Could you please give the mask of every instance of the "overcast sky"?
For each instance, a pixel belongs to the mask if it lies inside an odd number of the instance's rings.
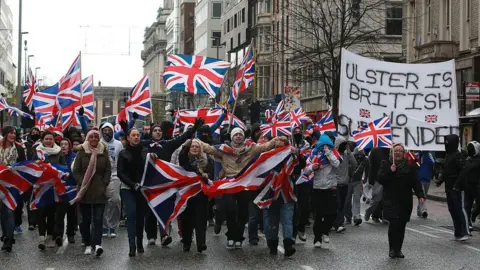
[[[140,53],[143,48],[143,35],[145,27],[151,25],[156,19],[157,10],[164,2],[159,0],[36,0],[23,0],[23,18],[22,29],[30,33],[23,38],[28,41],[26,53],[35,55],[30,62],[32,70],[37,66],[42,67],[38,71],[38,78],[45,78],[45,84],[52,84],[56,82],[65,74],[77,55],[82,51],[82,77],[94,74],[95,86],[101,81],[103,86],[133,86],[143,76],[143,62],[140,58]],[[7,0],[13,12],[15,29],[14,34],[14,62],[17,63],[18,13],[18,0]],[[22,69],[24,69],[24,58],[22,58]]]

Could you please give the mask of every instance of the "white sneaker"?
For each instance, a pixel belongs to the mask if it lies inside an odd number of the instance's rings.
[[[103,250],[102,246],[98,245],[97,244],[95,250],[95,254],[97,257],[101,256],[104,250]]]
[[[45,236],[39,236],[38,248],[41,250],[45,250],[46,246],[46,243]]]
[[[236,242],[235,243],[235,249],[242,249],[242,242],[238,241]]]
[[[470,238],[468,236],[465,236],[461,237],[456,237],[455,240],[458,241],[463,241],[461,242],[466,241]]]
[[[321,248],[322,246],[322,242],[318,241],[317,240],[314,244],[314,247],[317,248]]]
[[[336,230],[337,233],[341,233],[345,231],[347,229],[345,227],[341,226],[339,226]]]
[[[148,241],[148,245],[155,245],[156,240],[152,238],[153,239],[149,239]]]
[[[104,233],[103,232],[102,237],[108,237],[108,233]]]
[[[116,233],[110,233],[109,237],[111,238],[115,238],[117,236]]]
[[[91,246],[87,246],[85,249],[85,250],[84,254],[87,255],[91,255],[92,253],[92,247]]]
[[[306,234],[303,232],[298,232],[298,237],[301,241],[305,242],[307,239]]]
[[[326,243],[330,243],[330,241],[329,236],[325,235],[322,235],[322,242]]]
[[[233,240],[228,240],[227,243],[227,250],[233,250],[235,248],[235,244]]]
[[[48,237],[47,235],[46,243],[46,247],[48,248],[52,248],[56,247],[56,245],[53,239],[53,236],[49,235]]]

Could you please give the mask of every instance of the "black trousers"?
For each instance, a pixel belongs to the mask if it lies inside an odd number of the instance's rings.
[[[157,239],[158,234],[157,231],[157,225],[158,221],[152,210],[147,206],[146,213],[145,228],[145,232],[147,236],[147,239]],[[168,235],[164,229],[160,226],[158,226],[158,230],[160,233],[160,238],[162,238],[167,235]]]
[[[180,215],[182,230],[182,242],[185,244],[191,244],[193,235],[193,231],[195,230],[195,234],[197,246],[205,245],[206,241],[207,218],[208,204],[208,198],[204,194],[200,194],[188,200],[187,206],[183,213]]]
[[[337,213],[337,191],[331,189],[327,190],[315,189],[314,188],[312,196],[315,206],[315,219],[313,228],[314,234],[314,241],[322,241],[322,235],[329,235],[330,230],[335,220]]]
[[[55,219],[55,237],[63,237],[65,230],[65,216],[67,216],[67,228],[66,233],[69,238],[75,235],[75,229],[77,226],[76,205],[70,205],[69,202],[61,202],[57,204]]]
[[[469,234],[467,217],[465,213],[464,204],[464,197],[461,191],[450,190],[446,192],[448,209],[452,218],[454,226],[454,237],[461,237],[465,236]]]
[[[298,200],[295,206],[294,210],[293,233],[293,237],[295,238],[298,232],[304,233],[306,225],[309,219],[311,208],[311,200],[313,188],[312,184],[306,183],[301,184],[297,185],[296,194]]]
[[[468,220],[468,224],[469,226],[473,226],[472,223],[472,212],[473,204],[477,197],[477,189],[476,185],[467,185],[466,189],[465,190],[465,202],[464,207],[465,205],[465,210]],[[477,200],[477,204],[479,203]]]
[[[228,231],[226,232],[227,240],[239,241],[241,242],[245,239],[243,236],[245,228],[245,224],[247,223],[249,216],[248,205],[250,197],[248,191],[244,191],[237,193],[223,196],[224,202],[226,206],[226,217]]]
[[[38,223],[38,227],[39,235],[42,236],[50,235],[54,235],[55,218],[56,208],[57,203],[53,203],[41,208],[36,210],[37,211]]]
[[[405,230],[407,222],[403,220],[399,219],[389,219],[388,239],[389,241],[389,249],[394,251],[395,252],[400,252],[402,248],[403,242],[404,242]]]
[[[345,222],[344,213],[346,202],[348,190],[348,185],[344,185],[342,186],[337,186],[337,191],[338,197],[337,195],[338,201],[337,214],[336,219],[334,223],[335,228],[342,226]]]

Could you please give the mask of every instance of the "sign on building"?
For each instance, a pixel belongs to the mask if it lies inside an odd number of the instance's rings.
[[[300,99],[300,87],[286,86],[285,89],[285,108],[287,111],[291,111],[296,109],[300,107],[301,106]]]
[[[428,64],[405,64],[380,61],[363,57],[342,48],[342,56],[339,101],[339,134],[352,139],[351,132],[361,124],[371,122],[386,115],[391,117],[392,136],[394,142],[404,144],[407,149],[418,150],[444,151],[444,136],[450,134],[459,134],[459,125],[455,70],[455,60],[444,62]]]
[[[466,99],[469,100],[480,100],[480,82],[466,82],[465,88],[466,94]]]

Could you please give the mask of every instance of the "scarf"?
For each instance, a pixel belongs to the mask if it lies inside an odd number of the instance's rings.
[[[96,172],[97,156],[103,153],[105,149],[104,143],[99,142],[96,148],[91,146],[88,142],[89,137],[95,134],[100,135],[99,131],[95,130],[90,130],[87,134],[85,142],[82,145],[82,147],[87,154],[91,154],[88,166],[85,172],[83,180],[79,191],[74,199],[70,201],[70,205],[82,199],[89,187],[92,179]]]
[[[61,149],[57,144],[55,144],[51,147],[45,147],[41,142],[36,148],[38,158],[43,161],[45,161],[48,157],[50,155],[56,155],[60,153]]]
[[[18,158],[18,153],[15,145],[12,145],[11,147],[4,149],[5,148],[0,148],[0,164],[7,166],[9,166],[15,163],[17,163],[16,162]],[[0,141],[0,145],[2,142],[3,141]]]
[[[405,148],[402,144],[398,143],[395,144],[393,144],[391,149],[390,150],[390,154],[389,158],[392,163],[396,165],[396,171],[400,170],[407,162],[407,160],[405,157],[400,161],[396,161],[394,158],[394,148],[398,146],[401,146],[404,150],[405,153]]]

